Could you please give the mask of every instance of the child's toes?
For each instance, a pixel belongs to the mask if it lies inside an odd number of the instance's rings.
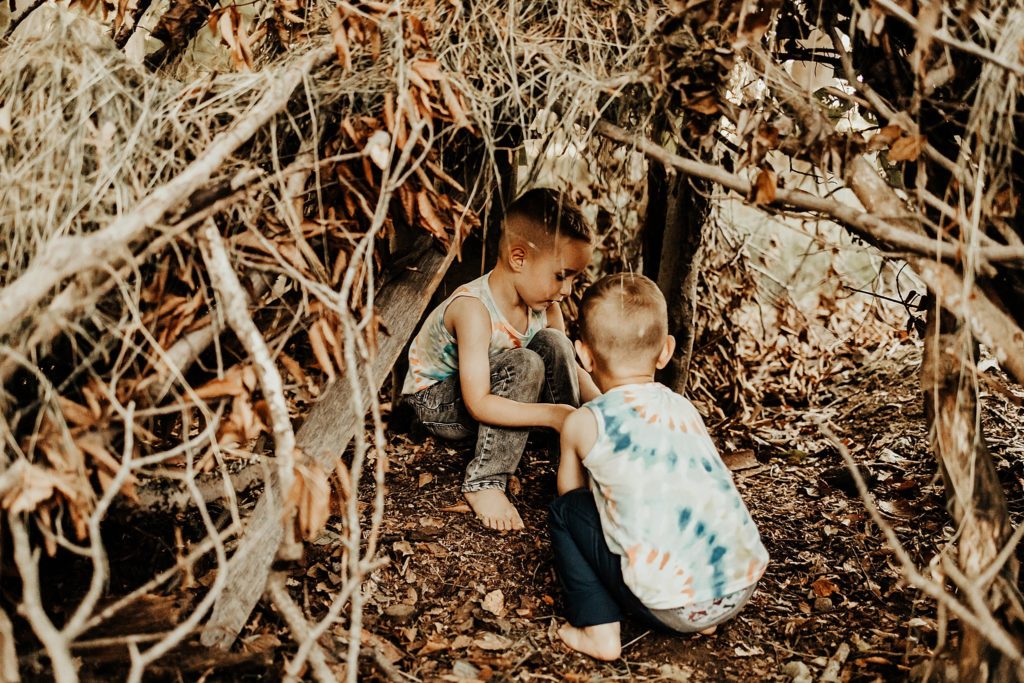
[[[510,522],[510,528],[513,530],[521,530],[525,528],[525,525],[520,515],[517,510],[513,509],[513,516]]]

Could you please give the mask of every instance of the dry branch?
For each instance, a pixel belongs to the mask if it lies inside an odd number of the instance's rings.
[[[274,360],[261,333],[248,313],[248,298],[232,267],[216,223],[210,218],[202,232],[202,241],[206,248],[205,258],[213,285],[222,304],[225,317],[255,365],[264,397],[269,404],[274,438],[279,490],[286,500],[294,482],[295,458],[295,439],[283,390],[283,382]],[[283,520],[287,532],[291,525],[292,516],[283,500],[278,500],[277,510],[278,518]]]
[[[15,328],[29,312],[66,278],[74,274],[105,266],[120,260],[124,251],[150,227],[158,223],[165,214],[198,190],[229,157],[287,104],[295,90],[312,69],[334,56],[333,47],[325,46],[311,51],[281,73],[266,75],[270,84],[262,98],[229,129],[221,133],[211,142],[206,151],[175,178],[153,191],[131,211],[97,232],[86,235],[57,236],[50,239],[25,271],[14,281],[0,291],[0,338],[16,333]]]
[[[310,632],[309,626],[299,606],[292,600],[285,587],[283,574],[273,574],[268,582],[267,590],[272,602],[287,624],[297,642],[302,642],[309,638]],[[313,676],[320,683],[335,683],[336,678],[329,667],[323,650],[318,644],[314,644],[310,650],[309,659],[312,665]]]
[[[231,583],[203,631],[202,642],[209,646],[230,647],[247,620],[265,586],[272,561],[282,540],[282,528],[274,514],[268,495],[263,495],[249,520],[244,539],[229,564]],[[456,250],[453,246],[446,255],[431,249],[424,252],[418,261],[405,275],[389,282],[379,294],[376,305],[387,334],[380,339],[370,372],[375,381],[368,391],[376,392],[387,376],[418,321],[432,293],[454,258]],[[363,416],[370,400],[369,394],[364,396],[363,412],[355,416],[348,400],[347,376],[330,384],[296,435],[297,446],[326,471],[333,471],[336,461],[363,424]]]
[[[930,255],[956,262],[963,258],[961,246],[920,235],[881,219],[876,215],[836,201],[816,196],[801,190],[777,188],[773,205],[788,206],[818,213],[848,227],[857,235],[884,249],[903,251],[923,255]],[[752,186],[749,181],[720,167],[675,154],[646,138],[636,135],[605,121],[598,121],[593,128],[595,132],[610,139],[632,146],[654,160],[692,176],[704,178],[747,197],[751,196]],[[1007,246],[991,246],[977,249],[975,253],[982,261],[997,262],[1024,262],[1024,249]],[[895,217],[905,215],[901,210]]]
[[[12,624],[5,611],[0,608],[0,683],[19,683],[20,678]]]

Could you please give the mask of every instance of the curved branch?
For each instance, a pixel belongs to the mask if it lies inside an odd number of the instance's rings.
[[[961,261],[963,254],[959,245],[933,239],[887,222],[870,213],[837,201],[816,196],[801,190],[777,188],[773,205],[786,205],[799,209],[818,212],[844,225],[860,237],[882,248],[936,257],[955,262]],[[595,132],[610,139],[633,146],[651,159],[672,167],[686,174],[707,179],[746,197],[751,194],[751,185],[749,181],[720,167],[675,154],[646,138],[634,135],[619,127],[605,121],[599,121],[594,128]],[[1024,262],[1024,249],[1000,245],[980,248],[975,252],[980,259],[991,262]]]

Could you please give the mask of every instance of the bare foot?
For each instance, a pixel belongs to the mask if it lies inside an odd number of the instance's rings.
[[[617,659],[621,655],[620,622],[614,622],[578,628],[566,623],[558,631],[558,635],[565,644],[572,649],[600,660],[609,661]]]
[[[525,526],[517,510],[508,499],[503,491],[497,488],[491,488],[473,492],[465,492],[464,495],[470,506],[485,526],[489,528],[502,531],[511,530],[521,530]]]

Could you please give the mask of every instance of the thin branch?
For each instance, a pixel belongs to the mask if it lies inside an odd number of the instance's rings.
[[[959,602],[940,585],[922,575],[900,542],[895,533],[880,514],[857,466],[848,449],[830,428],[823,423],[818,424],[821,432],[839,452],[852,476],[860,496],[872,520],[883,533],[890,548],[900,563],[904,577],[908,583],[935,599],[969,625],[987,638],[998,649],[1018,664],[1018,670],[1021,670],[1021,654],[1011,638],[986,609],[977,614]]]
[[[22,585],[22,597],[19,611],[27,620],[46,651],[50,661],[55,681],[59,683],[70,683],[78,681],[77,668],[70,653],[68,642],[61,631],[56,628],[44,610],[41,599],[38,566],[39,549],[32,551],[25,521],[21,515],[8,513],[7,518],[14,545],[14,557]]]
[[[292,514],[283,508],[293,485],[295,474],[295,435],[293,431],[284,394],[282,379],[264,339],[248,312],[248,298],[232,267],[217,225],[211,218],[202,231],[202,240],[206,248],[203,255],[208,267],[211,281],[221,301],[225,317],[251,358],[259,378],[264,397],[269,406],[275,443],[275,459],[277,463],[279,487],[283,500],[281,506],[286,526],[290,525]]]
[[[312,69],[335,56],[333,46],[322,46],[312,50],[296,63],[278,74],[267,74],[270,85],[262,98],[229,129],[216,136],[204,153],[170,181],[154,190],[133,209],[106,227],[90,234],[52,237],[40,250],[40,254],[18,278],[0,291],[0,337],[13,334],[18,323],[64,279],[74,274],[106,266],[130,244],[141,237],[146,229],[159,221],[164,214],[199,189],[222,164],[269,120],[287,105],[295,89]]]
[[[20,679],[16,649],[12,624],[5,611],[0,608],[0,683],[19,683]]]
[[[285,587],[283,574],[279,573],[273,573],[268,582],[267,590],[272,602],[277,610],[284,618],[298,643],[309,639],[309,625],[299,606],[292,600]],[[314,678],[320,683],[336,683],[336,678],[327,663],[326,657],[323,650],[317,642],[310,647],[309,657],[312,667]]]
[[[801,190],[789,190],[781,188],[776,190],[774,205],[787,205],[800,209],[818,212],[846,226],[859,236],[886,248],[933,256],[952,261],[962,260],[962,250],[960,246],[914,233],[885,221],[870,213],[832,200],[821,198]],[[632,146],[654,160],[677,169],[686,174],[707,179],[747,197],[752,193],[750,182],[717,166],[675,154],[641,136],[636,136],[613,124],[601,120],[595,127],[595,133]],[[999,245],[977,249],[978,258],[991,262],[1024,262],[1024,249]]]
[[[937,30],[927,30],[930,36],[940,42],[999,66],[1020,76],[1024,76],[1024,65],[1007,61],[1000,56],[975,44],[959,40],[948,33],[944,27]],[[911,14],[891,0],[874,0],[881,7],[910,26],[916,31],[922,32],[921,26],[916,17]]]

